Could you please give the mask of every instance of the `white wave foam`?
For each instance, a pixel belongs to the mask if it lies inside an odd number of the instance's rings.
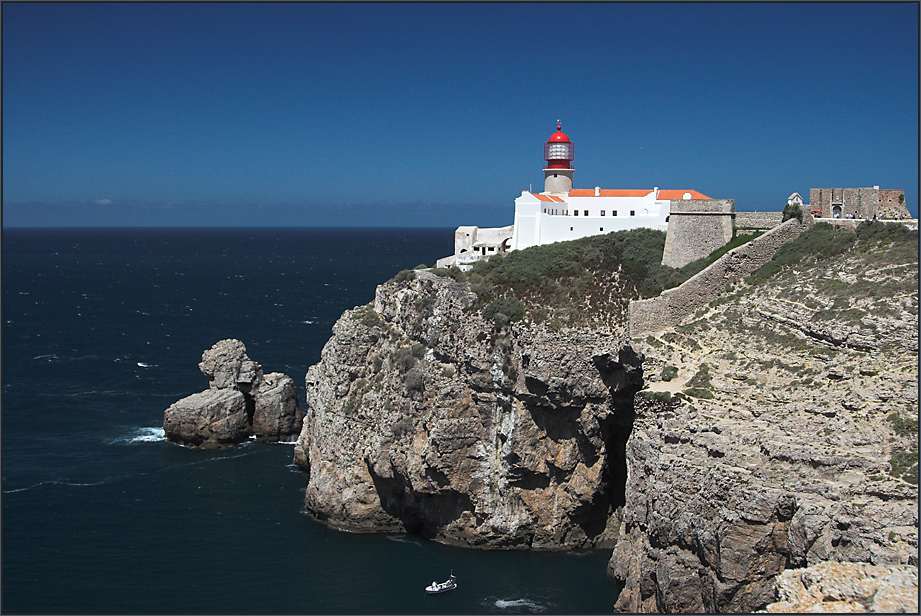
[[[141,362],[136,362],[139,367],[147,368],[152,367],[156,367],[156,365],[152,365],[147,363]]]
[[[129,444],[145,442],[157,442],[166,440],[164,429],[161,427],[141,427],[133,430],[130,434],[114,440],[115,443],[127,443]]]
[[[83,483],[53,480],[39,482],[35,484],[22,488],[6,490],[3,490],[2,494],[9,494],[27,491],[45,486],[54,486],[58,485],[74,487],[88,487],[102,485],[108,483],[114,479],[112,478],[107,478],[97,482]]]
[[[536,602],[525,599],[519,599],[509,600],[497,599],[494,604],[498,609],[517,609],[524,608],[533,613],[536,612],[543,612],[547,611],[547,607]]]
[[[305,321],[301,321],[301,323],[306,324],[313,324],[316,322],[312,320],[303,320]]]

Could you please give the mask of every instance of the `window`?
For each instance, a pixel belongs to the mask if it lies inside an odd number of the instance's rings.
[[[495,250],[495,248],[493,247],[489,247],[488,250],[490,252],[494,252]]]
[[[586,218],[589,214],[588,210],[584,210],[584,216],[586,216]]]
[[[615,210],[613,211],[612,212],[612,216],[615,216],[615,218],[618,214],[616,210]]]
[[[600,214],[602,217],[605,216],[605,210],[601,210],[600,213]]]
[[[633,210],[630,211],[630,216],[635,216],[635,211]]]
[[[578,210],[574,210],[574,216],[578,216],[579,215],[579,211]]]
[[[573,227],[570,227],[570,231],[573,231]]]
[[[603,232],[604,230],[603,226],[602,228],[601,226],[599,229],[600,232]]]

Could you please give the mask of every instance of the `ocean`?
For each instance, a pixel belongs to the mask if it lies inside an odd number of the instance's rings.
[[[214,452],[185,448],[166,442],[162,429],[162,413],[172,402],[208,387],[197,366],[203,351],[222,338],[240,338],[265,372],[280,371],[295,379],[303,404],[305,370],[316,361],[341,311],[373,300],[375,286],[401,271],[452,253],[453,229],[4,229],[2,239],[2,332],[0,438],[2,445],[2,569],[0,609],[4,614],[41,613],[195,614],[560,613],[610,613],[620,588],[604,574],[610,551],[572,552],[485,551],[442,545],[411,534],[350,534],[320,525],[302,510],[307,476],[292,464],[293,445],[250,442]],[[459,588],[441,595],[426,595],[424,586],[455,574]]]

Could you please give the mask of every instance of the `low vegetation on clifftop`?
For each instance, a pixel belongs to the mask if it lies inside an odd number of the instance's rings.
[[[562,327],[591,325],[609,330],[622,327],[626,317],[626,308],[630,300],[658,295],[662,290],[679,285],[708,264],[706,258],[677,269],[661,265],[666,234],[658,230],[636,229],[529,248],[477,262],[467,274],[455,267],[431,270],[437,275],[450,277],[457,281],[469,283],[478,300],[472,309],[483,312],[484,318],[516,321],[524,318],[535,324],[544,324],[556,332]],[[394,280],[405,280],[414,274],[411,270],[404,270]]]

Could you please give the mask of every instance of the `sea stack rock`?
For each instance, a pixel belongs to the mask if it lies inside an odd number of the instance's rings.
[[[275,441],[296,436],[300,432],[304,414],[292,379],[281,373],[263,374],[261,365],[251,360],[246,354],[245,346],[240,340],[226,339],[218,342],[203,353],[199,368],[209,381],[209,389],[179,400],[164,412],[164,430],[168,440],[185,445],[215,448],[241,442],[253,435],[260,440]]]

